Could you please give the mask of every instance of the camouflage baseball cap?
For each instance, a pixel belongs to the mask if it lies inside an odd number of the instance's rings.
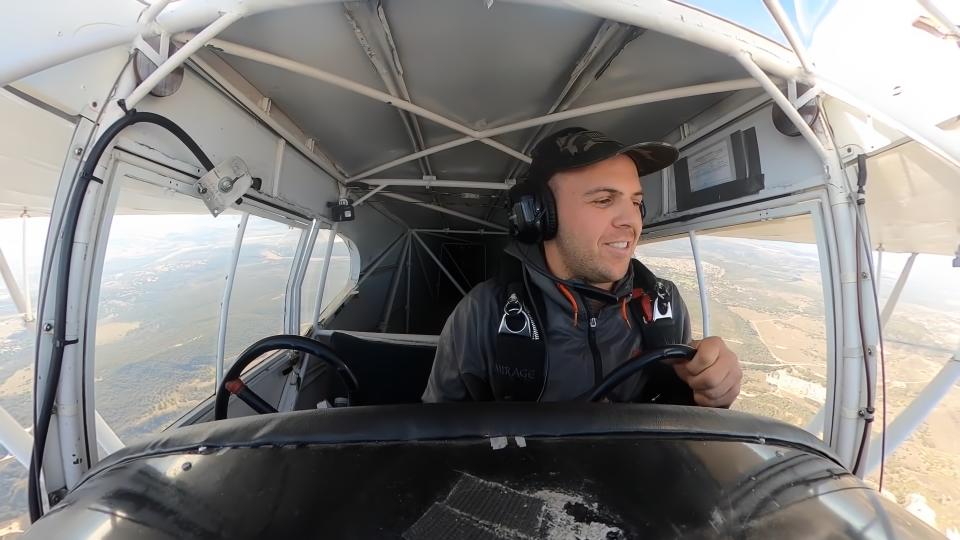
[[[539,141],[531,153],[532,161],[527,172],[527,180],[536,181],[547,181],[557,172],[587,166],[620,154],[625,154],[632,158],[636,165],[639,175],[643,176],[660,170],[674,163],[679,155],[678,150],[670,144],[662,142],[645,142],[627,146],[597,131],[591,131],[581,127],[570,127],[548,135]]]

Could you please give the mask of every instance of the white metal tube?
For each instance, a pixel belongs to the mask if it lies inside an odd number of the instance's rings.
[[[753,79],[739,79],[737,80],[702,84],[648,93],[550,114],[492,129],[480,132],[481,137],[491,137],[511,132],[587,115],[673,99],[759,87],[759,83]],[[360,180],[401,164],[442,151],[469,143],[476,139],[470,137],[464,137],[397,159],[363,172],[350,178],[350,180]]]
[[[397,245],[403,240],[405,236],[404,234],[400,234],[369,264],[367,268],[361,270],[362,275],[357,282],[354,288],[358,290],[368,277],[370,277],[382,263]]]
[[[225,344],[229,306],[240,252],[249,214],[243,213],[239,222],[231,255],[226,273],[223,294],[220,309],[215,377],[216,376],[215,388],[218,390],[223,378],[224,368]]]
[[[808,73],[813,73],[812,64],[805,48],[782,6],[778,0],[763,0],[771,14],[790,44],[800,63],[804,70]]]
[[[80,212],[77,219],[73,245],[63,247],[72,251],[67,277],[67,301],[68,305],[64,337],[66,342],[63,351],[62,364],[56,400],[56,421],[60,440],[61,458],[64,462],[64,481],[69,488],[75,486],[90,463],[77,463],[76,456],[87,456],[87,448],[83,436],[86,431],[81,387],[84,377],[80,360],[83,353],[81,336],[85,305],[83,298],[86,273],[92,237],[96,228],[94,224],[98,210],[100,195],[103,185],[90,181],[83,196]],[[112,176],[114,164],[107,176]]]
[[[97,437],[97,442],[100,448],[103,450],[104,454],[100,456],[101,459],[107,455],[111,454],[125,447],[125,445],[116,433],[109,425],[98,411],[95,411],[95,422]]]
[[[711,329],[709,307],[709,299],[705,275],[703,271],[699,248],[698,238],[696,232],[691,230],[688,233],[695,265],[698,283],[702,317],[703,337],[712,336]]]
[[[410,328],[411,284],[411,277],[412,265],[411,267],[413,245],[412,244],[408,250],[405,262],[406,270],[405,320],[404,332],[409,334]]]
[[[494,140],[487,138],[480,138],[479,141],[480,142],[509,155],[516,159],[528,164],[532,162],[531,158],[525,154]]]
[[[295,148],[304,156],[326,173],[339,184],[343,181],[344,176],[337,166],[327,157],[320,154],[315,150],[307,147],[304,141],[270,114],[260,107],[243,92],[238,89],[234,84],[201,58],[194,56],[190,61],[195,65],[208,77],[225,89],[226,93],[244,105],[244,109],[261,121]]]
[[[25,318],[27,315],[27,309],[25,301],[25,296],[18,284],[1,248],[0,250],[0,273],[10,295],[18,312],[24,313]]]
[[[953,22],[950,17],[946,14],[931,0],[917,0],[936,20],[954,34],[960,36],[960,26]]]
[[[414,198],[399,194],[393,193],[381,193],[378,195],[392,198],[398,200],[411,203],[443,213],[451,215],[480,224],[495,230],[506,232],[506,228],[495,223],[457,211],[448,209],[442,206],[424,202]]]
[[[957,351],[916,397],[886,428],[886,449],[884,453],[887,458],[912,434],[916,431],[934,409],[950,391],[956,382],[960,380],[960,350]],[[865,471],[868,475],[880,465],[881,436],[877,435],[873,438]]]
[[[146,23],[152,23],[164,8],[174,0],[156,0],[145,9],[140,18],[141,22]]]
[[[17,420],[10,415],[6,409],[0,406],[0,445],[7,449],[21,465],[28,468],[31,460],[33,441],[31,435],[21,426]]]
[[[126,108],[131,109],[144,97],[164,78],[217,35],[224,30],[234,22],[245,16],[245,11],[239,10],[225,13],[196,35],[166,60],[152,73],[137,86],[124,101]]]
[[[579,11],[601,18],[628,24],[678,38],[725,54],[732,55],[745,48],[757,57],[759,63],[767,70],[779,76],[792,77],[796,74],[802,74],[794,56],[783,46],[732,23],[701,10],[670,0],[646,0],[642,2],[617,0],[501,0],[512,2],[548,6]]]
[[[880,244],[877,249],[877,253],[876,276],[877,282],[876,286],[878,295],[881,291],[882,277],[882,269],[883,257],[884,249],[882,244]]]
[[[339,227],[339,222],[335,222],[328,231],[327,243],[325,249],[324,259],[320,277],[320,281],[314,311],[311,322],[312,325],[318,325],[326,283],[330,265],[332,253]]]
[[[919,253],[912,253],[904,265],[896,283],[885,303],[880,318],[881,329],[885,327],[892,315],[898,302],[904,287],[908,279],[915,261]],[[878,282],[880,278],[878,274]]]
[[[51,37],[46,41],[4,52],[0,57],[0,86],[4,86],[27,76],[81,57],[118,46],[131,44],[137,36],[152,37],[164,32],[173,34],[194,28],[202,27],[219,18],[223,12],[235,10],[241,4],[247,16],[272,9],[314,4],[330,3],[334,0],[245,0],[241,2],[234,0],[206,0],[192,2],[182,1],[172,8],[158,14],[156,23],[137,22],[126,26],[102,25],[88,25],[82,28],[71,28],[63,36]]]
[[[491,235],[500,236],[508,234],[507,232],[503,231],[469,230],[457,229],[425,229],[422,228],[418,229],[413,229],[417,232],[430,233],[457,234],[480,235]]]
[[[24,317],[26,322],[32,322],[35,318],[33,314],[31,291],[28,268],[28,247],[29,243],[27,237],[29,217],[25,209],[21,216],[22,222],[22,285],[25,307]]]
[[[452,141],[431,147],[385,163],[353,176],[348,179],[350,181],[360,180],[402,164],[422,158],[439,152],[470,143],[476,140],[472,137],[464,137]]]
[[[426,187],[444,187],[453,188],[476,189],[509,190],[512,186],[502,181],[470,181],[448,180],[400,179],[364,179],[362,183],[374,186],[403,186]]]
[[[416,232],[411,232],[413,237],[423,248],[431,259],[437,264],[440,269],[453,284],[464,297],[467,293],[448,270],[444,266],[441,262],[432,252],[429,248]]]
[[[314,219],[311,223],[311,227],[302,233],[297,245],[286,288],[285,297],[284,332],[288,334],[300,334],[300,317],[302,301],[301,296],[302,283],[320,225],[320,220]]]
[[[354,207],[357,207],[363,204],[366,200],[375,195],[390,185],[385,183],[377,185],[373,190],[368,192],[361,197],[354,203]]]
[[[762,84],[757,80],[747,78],[734,80],[694,85],[646,93],[545,115],[538,117],[479,132],[479,136],[486,138],[547,124],[584,116],[641,105],[682,98],[710,94],[721,93],[758,87]]]
[[[821,142],[813,131],[806,123],[790,101],[747,53],[741,52],[734,56],[738,61],[751,76],[758,81],[765,91],[770,95],[817,153],[823,162],[829,161],[829,155]]]
[[[403,263],[411,246],[411,241],[410,234],[408,231],[403,248],[397,260],[391,285],[388,295],[388,301],[380,325],[380,332],[386,332],[388,328],[390,317],[392,313],[395,299],[403,271]]]
[[[275,157],[273,177],[272,196],[277,197],[278,196],[286,145],[286,140],[282,137],[278,137],[277,142]]]
[[[449,119],[403,99],[303,63],[246,46],[218,39],[211,39],[209,45],[227,54],[267,64],[322,81],[335,86],[398,108],[429,120],[475,139],[480,138],[477,131]],[[178,36],[188,36],[193,37],[193,33],[183,33]]]

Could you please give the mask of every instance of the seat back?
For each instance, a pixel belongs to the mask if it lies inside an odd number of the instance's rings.
[[[343,332],[334,332],[330,338],[330,345],[356,376],[359,382],[359,391],[353,395],[352,405],[373,405],[411,403],[419,403],[431,370],[436,350],[435,346],[390,343],[376,340],[360,338]],[[334,384],[339,392],[334,395],[345,395],[345,389],[339,378],[331,372],[330,375],[337,379]]]

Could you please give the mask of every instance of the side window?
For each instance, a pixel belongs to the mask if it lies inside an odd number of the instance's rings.
[[[95,407],[122,439],[156,431],[165,427],[214,393],[215,366],[219,313],[225,274],[240,216],[229,212],[213,218],[200,201],[182,195],[165,193],[160,188],[125,178],[119,185],[117,213],[113,216],[105,254],[99,297],[96,337]],[[138,215],[124,215],[124,208],[138,208]],[[156,208],[144,209],[144,202]]]
[[[301,333],[305,332],[313,323],[312,319],[314,315],[320,283],[320,279],[330,231],[321,229],[318,233],[301,289]],[[343,236],[337,235],[334,244],[320,311],[324,309],[340,296],[346,286],[350,286],[351,260],[348,246]]]
[[[224,362],[224,370],[228,369],[240,353],[258,339],[283,332],[283,317],[286,288],[297,244],[304,229],[292,228],[285,224],[251,215],[248,219],[239,255],[228,315]]]
[[[654,240],[636,247],[635,257],[639,260],[658,277],[670,280],[677,286],[690,314],[693,339],[701,339],[703,335],[702,315],[697,276],[690,242],[687,237],[678,237],[666,240]]]
[[[960,487],[956,480],[956,471],[960,471],[960,350],[960,269],[954,267],[950,256],[921,253],[909,264],[910,254],[885,252],[879,267],[878,289],[881,309],[892,308],[887,324],[883,327],[886,386],[884,393],[879,380],[876,388],[877,414],[871,429],[870,465],[879,464],[882,431],[887,429],[883,490],[912,513],[952,539],[960,537]],[[893,423],[910,406],[917,422],[912,430],[906,431],[902,422],[897,430]],[[909,265],[898,301],[890,305],[897,280]],[[867,481],[877,486],[879,479],[879,466],[867,472]],[[886,427],[882,423],[884,404],[886,409]]]
[[[822,427],[819,414],[826,400],[826,366],[827,342],[821,269],[812,217],[808,214],[724,228],[695,231],[707,292],[710,327],[706,334],[720,336],[739,357],[744,371],[741,393],[733,408],[782,420],[820,434]],[[699,288],[690,238],[685,236],[662,241],[652,241],[637,247],[637,257],[655,273],[676,283],[690,311],[694,340],[704,335]]]
[[[34,351],[36,334],[35,317],[42,255],[49,218],[45,217],[9,218],[0,219],[0,262],[9,270],[0,282],[0,406],[21,426],[26,428],[32,425],[32,398]],[[27,468],[14,457],[11,450],[0,445],[0,536],[5,532],[15,533],[29,526],[27,514]]]
[[[720,229],[697,231],[698,241],[707,281],[711,325],[710,332],[723,338],[738,355],[744,371],[741,393],[733,408],[778,419],[819,433],[823,427],[810,425],[826,400],[827,348],[824,295],[817,244],[786,241],[782,239],[815,239],[814,224],[809,214]]]

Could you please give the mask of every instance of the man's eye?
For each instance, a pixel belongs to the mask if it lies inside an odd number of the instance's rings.
[[[633,201],[634,206],[638,207],[639,209],[642,203],[641,201]]]
[[[612,199],[608,198],[598,200],[594,202],[601,206],[608,206],[612,203]]]

